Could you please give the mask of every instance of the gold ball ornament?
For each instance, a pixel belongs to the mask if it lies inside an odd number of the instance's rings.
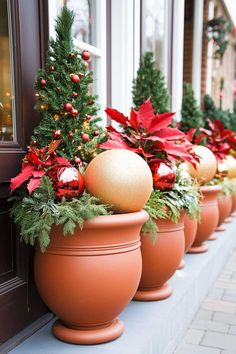
[[[211,150],[206,147],[199,145],[193,145],[192,149],[193,149],[194,153],[197,154],[200,160],[199,163],[196,163],[196,168],[193,167],[191,163],[186,162],[181,165],[181,169],[188,171],[192,178],[196,179],[200,184],[204,184],[212,180],[216,173],[217,167],[217,161],[215,156],[212,152]]]
[[[130,151],[121,149],[114,149],[105,151],[98,155],[89,163],[84,176],[86,189],[89,193],[98,198],[104,203],[112,205],[114,211],[119,212],[135,212],[141,210],[147,202],[152,191],[153,180],[150,169],[146,162],[138,155]]]
[[[228,175],[228,167],[226,163],[222,161],[218,161],[220,162],[217,162],[217,169],[215,177],[221,180],[224,180]]]
[[[228,178],[231,179],[236,177],[236,160],[233,156],[229,155],[222,161],[227,165],[228,169]]]

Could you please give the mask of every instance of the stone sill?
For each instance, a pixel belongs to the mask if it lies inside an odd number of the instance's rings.
[[[125,331],[123,335],[115,341],[104,344],[89,346],[80,346],[68,344],[55,339],[51,333],[51,327],[52,321],[36,332],[29,338],[8,353],[15,354],[72,354],[76,353],[87,354],[172,354],[182,338],[200,304],[210,289],[221,269],[236,245],[236,219],[231,223],[226,225],[226,231],[217,233],[217,240],[213,241],[208,241],[209,251],[204,254],[185,255],[185,266],[182,270],[178,270],[169,282],[172,286],[174,290],[173,295],[168,299],[158,302],[140,302],[132,301],[119,317],[124,323],[125,327]]]

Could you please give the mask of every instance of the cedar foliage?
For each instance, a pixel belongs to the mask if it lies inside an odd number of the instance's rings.
[[[166,112],[170,110],[169,103],[169,95],[166,86],[164,77],[161,72],[155,67],[155,63],[152,52],[146,52],[144,56],[140,59],[140,63],[136,78],[133,81],[132,96],[133,94],[133,102],[136,110],[138,110],[139,106],[146,100],[150,97],[151,98],[151,102],[154,108],[155,113],[161,113]]]

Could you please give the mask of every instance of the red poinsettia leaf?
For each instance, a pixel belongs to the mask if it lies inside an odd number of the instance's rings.
[[[115,109],[113,109],[109,107],[107,107],[105,111],[110,118],[115,121],[121,124],[126,127],[128,124],[128,118],[122,114],[122,113]]]
[[[149,128],[155,116],[152,104],[151,103],[150,98],[149,98],[142,104],[141,104],[137,113],[137,118],[138,126],[148,131]]]
[[[109,127],[108,125],[106,129],[109,131],[117,132],[118,134],[118,131],[111,125],[109,125]]]
[[[212,131],[209,130],[204,128],[199,128],[199,130],[207,136],[212,136]]]
[[[166,140],[158,136],[149,136],[147,137],[142,138],[143,140],[158,141],[163,142]]]
[[[131,126],[134,130],[138,132],[138,125],[137,116],[137,112],[132,108],[131,107],[130,117],[129,121]]]
[[[35,170],[35,172],[34,170],[32,174],[34,178],[40,178],[44,176],[45,175],[45,171],[43,170],[38,170],[40,171]]]
[[[27,188],[29,192],[30,195],[36,188],[38,188],[41,182],[41,179],[39,178],[31,178],[28,184],[27,183]]]
[[[168,126],[172,121],[173,117],[175,113],[169,112],[165,112],[167,113],[157,114],[155,117],[152,121],[148,130],[148,133],[154,133],[163,128],[169,127]]]
[[[193,141],[195,133],[196,133],[197,129],[196,128],[193,128],[189,129],[186,133],[187,138],[191,143]]]
[[[187,150],[186,146],[174,144],[174,143],[166,141],[165,144],[165,152],[173,156],[184,158],[189,157],[189,158],[192,157],[191,153]]]
[[[207,136],[203,133],[199,135],[200,136],[195,137],[194,142],[194,144],[198,145],[199,144],[203,141],[202,140]]]
[[[23,183],[32,175],[34,169],[34,165],[24,164],[23,163],[21,172],[15,177],[11,179],[10,191],[12,192],[13,191],[17,188]]]
[[[225,128],[223,124],[220,120],[216,119],[214,121],[215,126],[217,126],[217,128],[221,131],[223,131]]]
[[[57,164],[62,165],[60,166],[70,167],[71,165],[71,164],[66,158],[60,157],[56,157],[55,162],[56,160]]]
[[[161,130],[157,132],[157,136],[161,138],[171,140],[176,140],[181,139],[186,136],[185,135],[185,134],[176,128],[166,127],[168,128],[164,128],[160,129]]]
[[[216,130],[215,129],[215,124],[209,119],[207,119],[208,124],[212,131]]]

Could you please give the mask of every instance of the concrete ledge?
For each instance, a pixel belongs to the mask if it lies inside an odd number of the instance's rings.
[[[202,254],[185,255],[185,266],[182,270],[178,270],[170,281],[174,289],[173,295],[168,299],[158,302],[131,302],[125,310],[119,317],[124,323],[126,329],[123,335],[115,341],[105,344],[94,346],[79,346],[67,344],[56,340],[51,333],[51,322],[37,332],[10,352],[12,354],[72,354],[76,353],[87,354],[173,354],[174,350],[179,343],[199,306],[211,287],[218,274],[236,245],[236,218],[232,223],[226,225],[226,231],[217,233],[217,240],[208,242],[209,252]]]

